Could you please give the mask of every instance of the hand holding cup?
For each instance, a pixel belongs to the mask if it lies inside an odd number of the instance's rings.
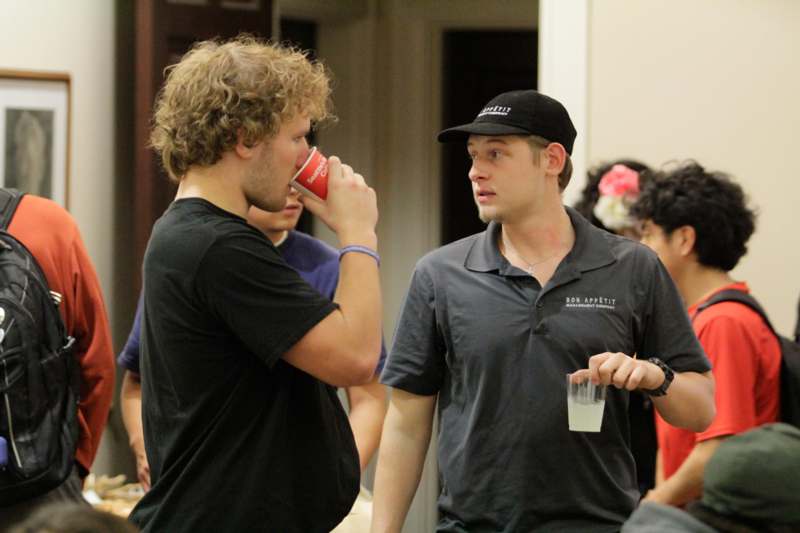
[[[350,166],[342,164],[338,157],[332,156],[327,161],[327,187],[324,198],[318,194],[308,194],[308,187],[301,188],[292,183],[303,194],[302,201],[305,207],[324,222],[338,236],[341,246],[354,244],[363,245],[373,248],[377,248],[377,238],[375,234],[375,228],[378,218],[377,201],[375,191],[367,185],[363,177],[353,171]]]
[[[661,369],[648,361],[629,356],[619,352],[605,352],[589,357],[589,369],[593,384],[612,385],[619,389],[633,390],[640,389],[654,389],[659,387],[664,380],[664,375]]]

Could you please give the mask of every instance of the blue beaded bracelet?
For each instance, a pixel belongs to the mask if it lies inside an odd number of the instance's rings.
[[[343,255],[349,252],[353,252],[362,253],[371,256],[377,263],[380,267],[380,257],[378,253],[374,250],[370,248],[365,246],[355,245],[350,245],[344,247],[339,250],[339,259],[341,259]]]

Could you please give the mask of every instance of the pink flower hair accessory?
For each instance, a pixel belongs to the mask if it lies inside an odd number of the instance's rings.
[[[640,193],[639,184],[639,173],[622,164],[616,164],[607,172],[603,176],[598,184],[599,198],[593,210],[594,215],[601,221],[606,228],[613,231],[618,231],[635,226],[634,222],[629,215],[629,209]]]
[[[598,185],[598,189],[601,195],[608,196],[638,196],[639,192],[639,173],[621,164],[616,164],[607,172],[602,177]]]

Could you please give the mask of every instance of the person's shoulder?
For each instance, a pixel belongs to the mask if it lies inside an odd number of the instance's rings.
[[[630,266],[633,275],[634,274],[648,278],[653,275],[660,269],[664,269],[656,252],[647,246],[635,240],[600,230],[604,234],[604,238],[608,241],[612,253],[621,264]]]
[[[713,296],[713,294],[690,308],[690,315],[693,311],[693,326],[698,338],[707,350],[713,345],[718,347],[722,343],[726,343],[731,346],[730,353],[737,354],[741,356],[756,354],[760,357],[770,358],[776,358],[780,356],[780,346],[777,338],[759,313],[745,304],[732,301],[723,301],[703,307]],[[721,290],[744,286],[744,283],[729,285],[720,289]]]
[[[317,272],[316,276],[326,276],[330,279],[337,279],[339,271],[339,254],[336,249],[324,242],[314,237],[299,231],[291,231],[285,242],[278,247],[278,252],[291,267],[301,272]]]
[[[62,229],[66,227],[73,228],[77,228],[77,224],[71,214],[61,205],[50,199],[30,194],[25,194],[20,201],[14,216],[21,217],[34,221],[40,226],[49,228],[56,227]]]
[[[322,240],[298,230],[292,230],[290,233],[290,238],[296,239],[296,245],[305,249],[327,260],[338,259],[338,250]]]
[[[62,256],[66,258],[70,249],[76,246],[82,247],[82,240],[78,225],[75,220],[66,209],[52,200],[34,195],[26,194],[22,198],[14,213],[8,228],[8,232],[21,241],[41,262],[44,256]]]
[[[638,241],[612,232],[594,225],[573,209],[566,207],[576,233],[577,238],[583,242],[583,249],[593,255],[602,254],[607,250],[616,260],[627,261],[645,261],[657,264],[658,259],[656,254],[649,248]]]
[[[265,237],[241,217],[225,210],[201,198],[187,198],[173,201],[156,224],[156,228],[168,236],[174,232],[182,236],[188,231],[191,231],[193,240],[202,240],[206,239],[217,240],[223,243],[227,240],[239,236],[254,237],[258,240],[267,241]]]
[[[479,241],[485,237],[485,232],[481,232],[460,239],[431,250],[422,256],[417,263],[417,267],[431,267],[442,266],[450,264],[463,264],[468,254]]]
[[[658,256],[652,249],[636,240],[598,229],[598,231],[607,242],[610,248],[616,257],[627,260],[642,261],[654,264],[658,262]]]
[[[277,256],[275,249],[264,235],[241,218],[201,199],[190,198],[173,202],[154,226],[148,246],[147,256],[160,258],[181,263],[191,262],[220,264],[239,260],[234,258],[254,254],[263,257]]]
[[[429,251],[416,261],[413,275],[417,282],[432,287],[442,284],[446,284],[461,277],[470,271],[467,265],[475,247],[480,245],[483,233],[478,233],[447,244]]]
[[[697,329],[701,330],[707,327],[724,328],[732,329],[739,328],[754,332],[768,331],[766,324],[758,313],[747,305],[742,303],[731,301],[723,301],[714,304],[707,307],[697,314],[695,320]],[[711,297],[704,300],[700,305],[708,301]]]

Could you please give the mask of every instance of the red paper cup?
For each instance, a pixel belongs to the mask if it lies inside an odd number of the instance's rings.
[[[313,147],[310,152],[306,160],[294,176],[291,182],[291,186],[298,190],[300,193],[311,196],[322,201],[326,200],[327,194],[328,167],[327,160],[316,147]]]

